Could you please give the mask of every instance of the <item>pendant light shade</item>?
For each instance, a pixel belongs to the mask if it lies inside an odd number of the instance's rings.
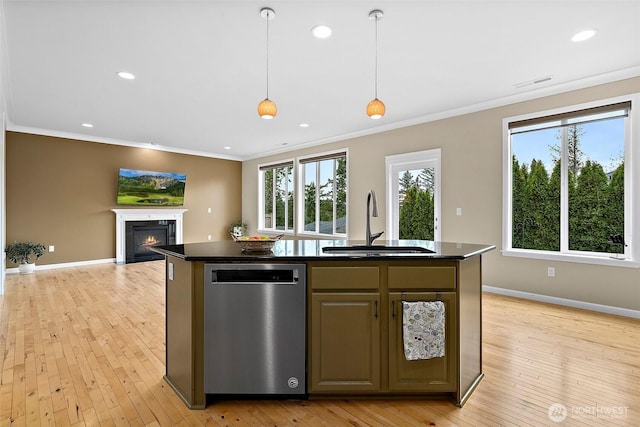
[[[259,116],[265,119],[271,119],[275,117],[277,113],[277,107],[275,103],[266,97],[264,100],[259,103],[257,109]]]
[[[275,103],[269,99],[269,21],[275,18],[275,13],[273,9],[264,7],[260,12],[261,16],[266,20],[266,70],[266,96],[264,100],[259,103],[257,109],[259,116],[265,119],[271,119],[275,117],[277,113],[277,107]]]
[[[384,115],[385,111],[385,107],[384,103],[377,98],[369,102],[366,109],[367,115],[372,119],[379,119]]]
[[[375,21],[375,82],[374,91],[375,95],[373,100],[369,102],[366,109],[367,115],[372,119],[380,119],[385,113],[385,105],[382,101],[378,99],[378,50],[378,21],[382,19],[383,15],[383,11],[375,9],[369,13],[369,18]]]

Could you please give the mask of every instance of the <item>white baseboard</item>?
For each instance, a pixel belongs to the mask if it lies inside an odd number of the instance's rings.
[[[59,268],[76,267],[90,265],[110,263],[115,263],[116,259],[114,258],[107,259],[103,259],[84,261],[54,264],[42,265],[36,265],[36,271],[42,270],[59,269]],[[17,268],[7,268],[5,271],[6,274],[15,274],[19,273],[19,269]]]
[[[580,301],[531,293],[495,287],[489,286],[483,286],[483,291],[502,295],[542,302],[582,309],[610,314],[627,317],[640,319],[640,310],[635,310]]]

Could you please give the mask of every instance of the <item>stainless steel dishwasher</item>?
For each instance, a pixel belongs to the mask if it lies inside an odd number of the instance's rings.
[[[281,395],[306,395],[306,266],[302,264],[205,264],[204,315],[204,390],[206,394]]]

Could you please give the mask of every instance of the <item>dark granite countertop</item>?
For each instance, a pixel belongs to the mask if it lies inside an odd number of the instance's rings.
[[[412,246],[429,249],[433,253],[378,253],[374,254],[365,252],[359,253],[325,253],[321,248],[329,246],[344,246],[363,245],[364,241],[326,240],[311,240],[296,239],[292,240],[281,240],[276,242],[271,252],[261,253],[243,253],[239,244],[231,240],[163,246],[151,248],[155,252],[189,261],[225,262],[252,261],[299,261],[361,259],[372,260],[378,259],[409,260],[423,259],[460,260],[481,254],[495,249],[494,245],[475,244],[416,240],[376,241],[373,246]]]

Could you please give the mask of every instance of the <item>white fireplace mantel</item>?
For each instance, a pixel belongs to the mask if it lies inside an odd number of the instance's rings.
[[[183,215],[188,209],[111,209],[116,215],[116,264],[124,264],[126,257],[125,233],[126,229],[125,224],[128,221],[148,221],[171,220],[175,220],[176,228],[176,244],[183,244]]]

